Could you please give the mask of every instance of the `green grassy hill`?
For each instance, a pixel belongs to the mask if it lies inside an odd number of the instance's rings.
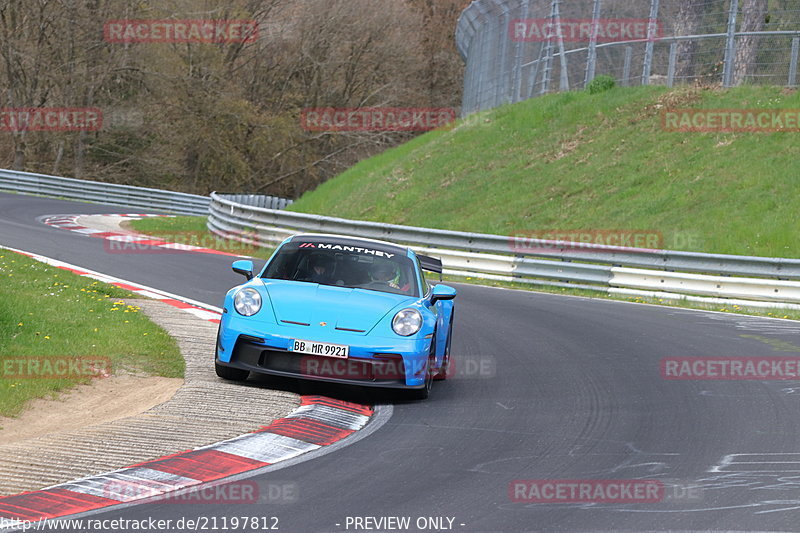
[[[521,231],[609,229],[662,233],[664,248],[764,256],[800,257],[798,208],[800,204],[800,133],[670,133],[661,128],[661,110],[679,108],[800,108],[798,92],[772,87],[743,87],[729,90],[688,88],[641,87],[616,89],[592,95],[581,91],[549,95],[469,117],[448,131],[434,131],[362,162],[303,196],[291,210],[373,221],[510,235]]]

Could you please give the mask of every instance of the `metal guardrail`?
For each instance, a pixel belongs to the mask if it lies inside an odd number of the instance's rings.
[[[0,191],[6,191],[47,196],[109,204],[137,208],[161,210],[187,215],[206,215],[210,201],[208,197],[172,191],[107,183],[0,169]]]
[[[800,260],[641,249],[537,239],[525,239],[523,248],[510,236],[460,232],[345,219],[280,210],[292,201],[264,195],[229,195],[212,193],[210,198],[183,193],[4,170],[0,170],[0,190],[28,193],[195,215],[208,214],[208,228],[217,235],[269,248],[297,232],[342,234],[403,243],[423,253],[441,257],[447,274],[612,292],[693,295],[733,298],[779,306],[800,308],[800,269]]]
[[[524,245],[536,251],[520,251],[509,236],[461,232],[361,221],[261,208],[240,204],[212,192],[209,208],[208,228],[214,233],[260,246],[273,246],[289,236],[299,232],[341,234],[403,243],[429,255],[441,257],[447,274],[551,285],[605,290],[611,287],[624,287],[643,290],[718,296],[750,300],[800,303],[800,268],[800,260],[660,250],[650,250],[528,238]]]
[[[266,195],[248,194],[218,194],[220,197],[230,201],[256,207],[281,210],[293,203],[293,200],[284,198]]]

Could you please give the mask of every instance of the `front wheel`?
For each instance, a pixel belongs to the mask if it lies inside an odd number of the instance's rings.
[[[451,316],[448,329],[448,336],[443,357],[442,364],[439,369],[438,373],[434,376],[434,380],[443,380],[447,379],[451,363],[450,356],[453,325],[453,312]]]
[[[433,379],[432,371],[435,360],[430,357],[429,358],[426,365],[424,387],[420,389],[413,389],[409,392],[411,399],[418,400],[424,400],[428,398],[431,390]]]
[[[221,322],[218,328],[217,337],[215,343],[215,351],[214,355],[215,363],[215,371],[217,376],[224,379],[234,381],[245,381],[249,376],[250,371],[230,367],[221,365],[218,361],[219,355],[219,351],[221,327]]]
[[[250,371],[221,365],[215,361],[215,370],[218,377],[228,380],[235,381],[243,381],[247,379],[249,375]]]

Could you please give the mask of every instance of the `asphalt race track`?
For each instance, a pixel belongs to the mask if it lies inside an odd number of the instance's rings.
[[[277,516],[279,531],[308,533],[341,531],[390,530],[391,523],[355,522],[352,517],[410,517],[410,531],[434,530],[427,517],[445,517],[443,529],[470,532],[576,531],[800,531],[800,381],[669,381],[660,377],[660,358],[675,356],[800,356],[800,323],[455,284],[458,289],[453,353],[457,376],[435,384],[429,402],[407,402],[396,393],[265,378],[263,385],[373,404],[394,404],[393,414],[386,424],[368,437],[329,454],[254,478],[262,487],[286,483],[296,488],[296,500],[261,505],[147,504],[96,513],[91,519],[189,519],[217,517],[220,531],[223,517]],[[230,257],[196,253],[126,254],[106,252],[103,241],[37,223],[40,215],[139,212],[124,208],[0,193],[0,243],[164,290],[219,307],[225,291],[243,279],[230,270]],[[509,496],[509,483],[519,480],[659,479],[666,487],[663,500],[650,503],[515,503]]]

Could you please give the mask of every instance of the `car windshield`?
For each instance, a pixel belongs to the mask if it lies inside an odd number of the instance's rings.
[[[342,245],[333,243],[307,242],[292,241],[281,247],[262,275],[263,278],[289,280],[334,286],[365,289],[419,297],[413,262],[405,255],[368,248],[369,244]]]

